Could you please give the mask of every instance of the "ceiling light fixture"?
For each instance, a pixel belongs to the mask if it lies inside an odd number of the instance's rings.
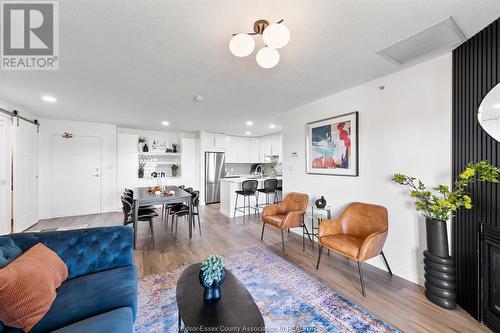
[[[252,121],[247,121],[246,124],[247,126],[251,126],[255,123]]]
[[[198,103],[202,102],[204,98],[202,95],[195,95],[193,98],[194,101]]]
[[[51,96],[45,95],[43,97],[42,95],[42,100],[49,103],[54,103],[56,102],[56,98]]]
[[[245,133],[246,135],[250,135],[253,133],[249,131],[246,131]]]
[[[262,35],[262,39],[265,45],[265,47],[259,50],[256,55],[257,64],[263,68],[273,68],[279,63],[280,57],[279,52],[276,50],[287,45],[290,39],[290,30],[281,22],[285,21],[283,19],[275,23],[270,24],[267,20],[259,20],[254,23],[254,32],[248,33],[241,33],[233,34],[229,44],[229,48],[232,54],[238,57],[245,57],[251,54],[255,47],[255,40],[250,36],[255,35]]]
[[[168,126],[171,124],[167,121],[162,121],[161,125],[162,124],[164,126]]]
[[[270,124],[269,127],[271,129],[275,129],[276,127],[276,125],[274,124]]]

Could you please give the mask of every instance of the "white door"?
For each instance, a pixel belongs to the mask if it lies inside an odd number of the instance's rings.
[[[11,206],[10,200],[11,190],[10,182],[11,178],[10,170],[11,164],[11,142],[10,138],[11,134],[11,124],[12,122],[11,117],[4,116],[0,113],[0,235],[7,234],[11,232],[10,220]]]
[[[18,125],[16,119],[14,119],[15,124],[12,126],[13,132],[13,208],[13,215],[14,223],[13,232],[20,232],[25,230],[38,222],[38,134],[36,126],[20,119]]]
[[[57,217],[83,215],[101,213],[101,137],[74,136],[71,138],[63,138],[63,136],[54,134],[51,138],[52,150],[52,180],[53,184],[52,199],[52,216]]]

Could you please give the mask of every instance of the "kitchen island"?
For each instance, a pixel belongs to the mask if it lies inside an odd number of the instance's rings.
[[[224,178],[220,180],[220,212],[225,215],[230,217],[234,217],[234,212],[236,201],[236,190],[241,190],[241,185],[243,181],[250,180],[256,180],[259,182],[258,187],[259,189],[264,187],[264,181],[267,179],[276,179],[280,180],[283,178],[280,176],[272,177],[266,176],[262,177],[256,176],[241,176],[243,177],[231,178]],[[264,193],[259,193],[259,204],[264,204],[266,199]],[[238,207],[243,206],[243,196],[240,195],[238,199]],[[255,205],[256,203],[254,197],[250,197],[250,205]],[[236,216],[243,216],[243,212],[239,211],[236,211]],[[274,196],[270,194],[270,202],[274,201]],[[250,211],[253,213],[253,210]]]

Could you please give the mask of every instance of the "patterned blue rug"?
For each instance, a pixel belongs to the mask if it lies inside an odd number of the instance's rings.
[[[231,256],[226,259],[227,268],[246,286],[262,313],[264,318],[267,332],[399,332],[396,328],[375,317],[362,308],[354,304],[301,269],[264,247],[255,247]],[[176,282],[183,269],[179,270],[146,277],[140,281],[139,288],[138,313],[135,329],[136,333],[177,332],[177,312],[175,292]]]

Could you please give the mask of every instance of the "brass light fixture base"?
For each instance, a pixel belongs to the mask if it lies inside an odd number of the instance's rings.
[[[266,20],[260,19],[262,20],[257,20],[254,24],[254,32],[257,34],[262,34],[266,27],[267,28],[269,26],[269,22]]]

